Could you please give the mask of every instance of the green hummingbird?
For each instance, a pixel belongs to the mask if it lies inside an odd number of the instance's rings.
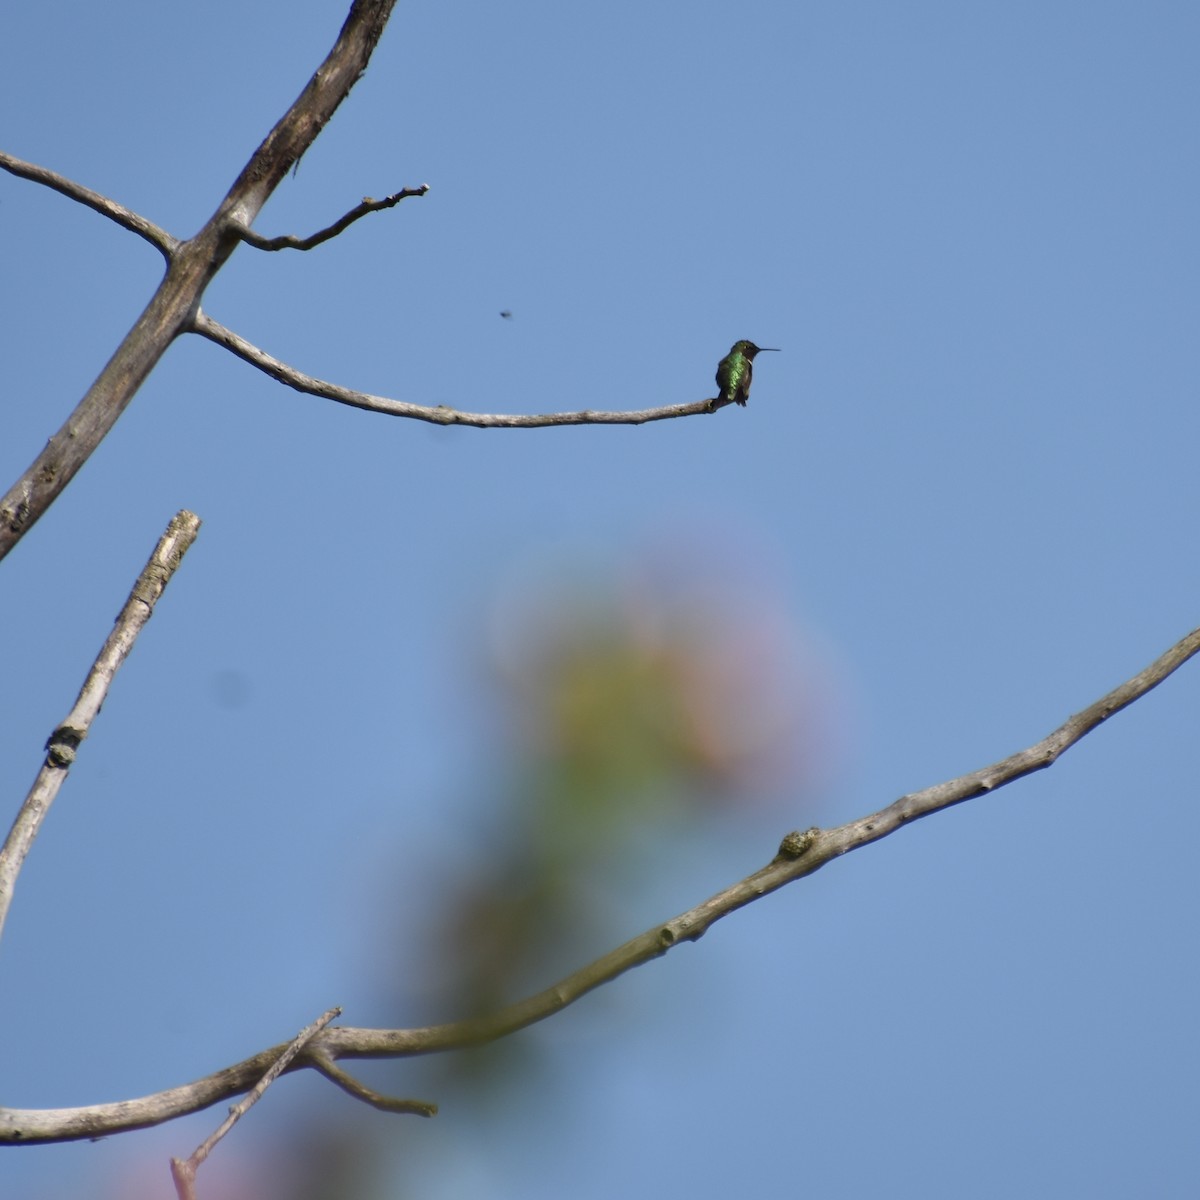
[[[720,390],[719,399],[727,403],[731,400],[742,406],[746,406],[752,379],[752,362],[757,354],[764,351],[779,352],[778,348],[767,348],[759,347],[747,340],[736,341],[727,356],[720,361],[716,374],[716,381]]]

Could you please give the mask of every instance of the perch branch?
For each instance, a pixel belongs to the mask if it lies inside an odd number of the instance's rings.
[[[482,428],[529,428],[585,424],[636,425],[667,419],[712,413],[732,401],[717,398],[655,408],[623,412],[587,410],[544,414],[491,414],[464,412],[442,405],[432,407],[356,391],[306,375],[266,353],[202,312],[196,312],[190,330],[221,346],[274,379],[296,390],[360,409],[391,416],[410,418],[444,426],[458,425]]]
[[[261,1097],[274,1080],[285,1070],[309,1041],[342,1012],[341,1007],[334,1007],[307,1026],[293,1039],[255,1086],[241,1101],[231,1107],[225,1120],[193,1153],[187,1160],[171,1159],[171,1171],[180,1200],[195,1200],[194,1184],[196,1173],[214,1148],[236,1123]]]
[[[196,515],[185,510],[174,516],[134,585],[111,631],[87,676],[72,710],[47,739],[45,760],[0,851],[0,934],[3,928],[21,867],[92,723],[103,704],[115,674],[125,660],[170,579],[198,534],[201,522]]]
[[[418,1029],[335,1028],[318,1035],[289,1069],[313,1066],[330,1076],[329,1064],[339,1059],[408,1057],[485,1043],[522,1029],[563,1009],[587,993],[684,942],[698,940],[716,921],[800,878],[811,874],[833,859],[891,834],[912,821],[991,791],[1053,764],[1060,755],[1108,718],[1149,692],[1200,650],[1200,629],[1196,629],[1139,673],[1067,721],[1041,741],[990,766],[902,797],[878,812],[833,829],[789,833],[773,859],[762,868],[686,912],[647,931],[543,991],[485,1017]],[[68,1141],[149,1126],[198,1110],[251,1088],[285,1047],[276,1047],[195,1082],[143,1098],[85,1108],[38,1110],[0,1109],[0,1144]]]
[[[47,168],[27,162],[0,151],[0,167],[14,175],[46,186],[90,208],[144,239],[159,250],[168,261],[178,245],[178,241],[154,223],[108,198]]]
[[[287,235],[270,238],[264,237],[248,227],[242,227],[239,231],[242,240],[259,250],[268,251],[291,249],[306,251],[336,236],[365,215],[393,207],[406,198],[426,195],[429,189],[429,184],[422,184],[415,188],[406,188],[381,200],[377,200],[367,197],[357,206],[331,225],[305,238]]]

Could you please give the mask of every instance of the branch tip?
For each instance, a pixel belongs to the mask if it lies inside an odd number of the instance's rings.
[[[405,199],[423,196],[429,191],[429,184],[423,184],[413,188],[405,188],[380,200],[365,196],[357,206],[331,225],[313,234],[303,238],[292,235],[286,235],[270,238],[261,235],[245,224],[238,224],[236,228],[239,237],[249,245],[263,251],[276,251],[287,249],[307,251],[335,237],[364,216],[391,208]]]
[[[429,1118],[437,1115],[438,1107],[437,1103],[388,1096],[368,1087],[349,1073],[338,1066],[331,1056],[322,1050],[316,1050],[308,1056],[316,1069],[353,1097],[379,1110],[392,1113],[417,1115]]]

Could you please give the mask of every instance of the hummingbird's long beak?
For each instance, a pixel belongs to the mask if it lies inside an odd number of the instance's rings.
[[[763,351],[772,352],[781,352],[779,348],[763,348],[759,347],[759,352],[765,352]]]

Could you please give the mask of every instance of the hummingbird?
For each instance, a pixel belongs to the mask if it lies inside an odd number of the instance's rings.
[[[747,340],[736,341],[727,356],[720,361],[716,374],[716,381],[720,390],[719,399],[727,403],[731,400],[745,407],[749,394],[752,377],[752,362],[757,354],[764,351],[779,352],[779,348],[769,348],[759,347]]]

